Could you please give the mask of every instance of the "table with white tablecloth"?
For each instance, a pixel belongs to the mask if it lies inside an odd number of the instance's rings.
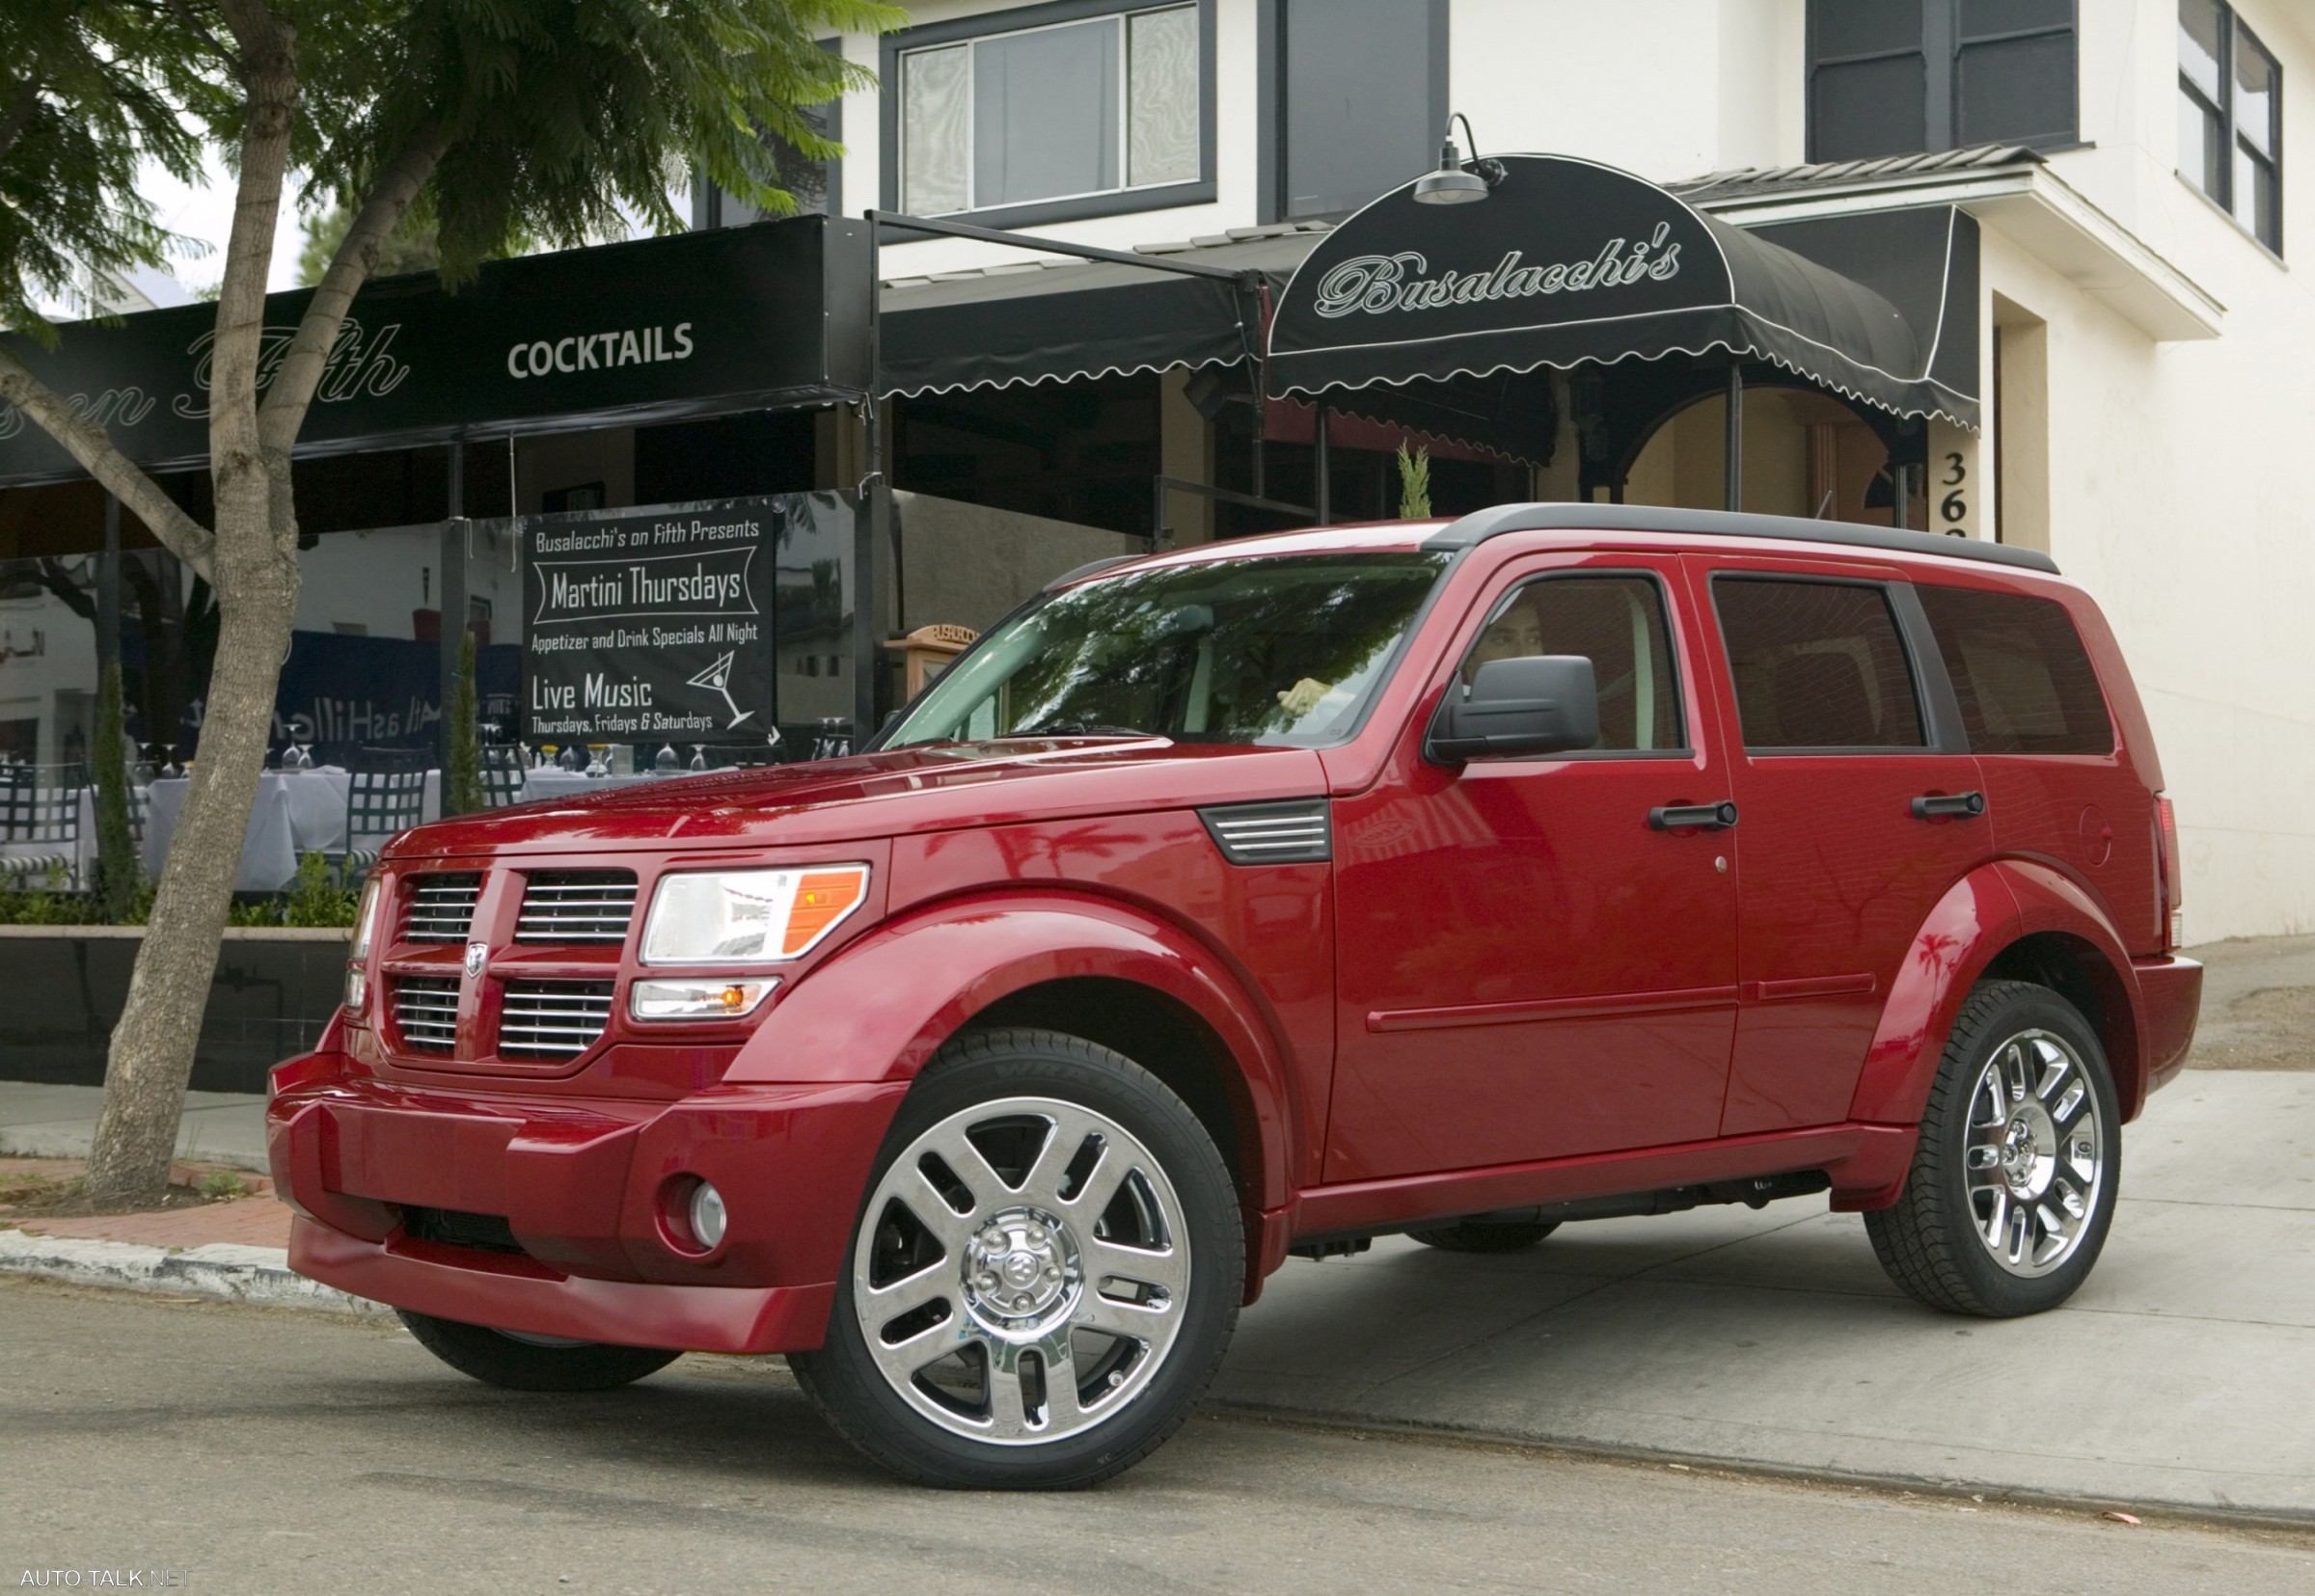
[[[310,852],[338,854],[347,849],[346,814],[351,776],[338,767],[319,767],[309,770],[262,772],[245,837],[235,891],[275,891],[295,878],[299,854]],[[190,782],[187,777],[155,779],[150,786],[142,857],[149,872],[157,873],[166,856]],[[432,820],[440,817],[440,771],[425,771],[422,819]],[[373,850],[383,846],[387,836],[366,834],[355,840],[357,846]]]

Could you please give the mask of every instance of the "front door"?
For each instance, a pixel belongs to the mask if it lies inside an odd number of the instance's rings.
[[[1692,631],[1679,616],[1677,558],[1597,554],[1539,558],[1507,573],[1467,617],[1450,691],[1459,692],[1488,658],[1570,653],[1592,658],[1602,699],[1600,745],[1581,753],[1433,767],[1421,759],[1422,725],[1412,726],[1378,784],[1335,805],[1338,923],[1338,1067],[1324,1170],[1330,1183],[1701,1140],[1717,1132],[1737,995],[1735,829],[1648,825],[1652,809],[1715,804],[1730,796],[1710,698],[1696,692]]]
[[[1982,797],[1977,763],[1962,746],[1941,663],[1921,640],[1918,600],[1897,573],[1842,565],[1688,555],[1698,609],[1712,614],[1729,667],[1724,714],[1742,748],[1732,770],[1744,838],[1740,930],[1742,999],[1722,1134],[1735,1135],[1843,1121],[1892,986],[1932,906],[1986,853],[1989,824],[1967,803]]]

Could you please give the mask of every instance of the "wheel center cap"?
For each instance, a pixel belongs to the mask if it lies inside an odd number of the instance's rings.
[[[2056,1129],[2048,1115],[2038,1102],[2028,1100],[2014,1110],[2004,1129],[2000,1146],[2000,1160],[2004,1179],[2015,1197],[2029,1199],[2038,1197],[2047,1187],[2055,1168]]]
[[[965,1251],[963,1288],[969,1302],[982,1317],[1009,1329],[1039,1329],[1059,1311],[1065,1313],[1081,1277],[1076,1249],[1062,1221],[1039,1209],[1021,1208],[994,1215],[982,1225]]]

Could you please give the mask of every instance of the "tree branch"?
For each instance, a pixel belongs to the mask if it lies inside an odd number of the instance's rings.
[[[143,523],[164,546],[206,581],[212,579],[213,535],[167,497],[150,476],[116,447],[106,432],[81,417],[67,400],[46,387],[9,350],[0,345],[0,399],[14,406],[51,437]]]
[[[0,156],[4,156],[9,149],[29,123],[37,105],[41,83],[37,74],[24,79],[12,94],[6,115],[0,118]]]
[[[449,142],[438,122],[428,122],[416,130],[379,174],[333,258],[275,372],[259,412],[260,438],[267,448],[287,449],[295,441],[354,297],[367,281],[383,247],[441,160]]]

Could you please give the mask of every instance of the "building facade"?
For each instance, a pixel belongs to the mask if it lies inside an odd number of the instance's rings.
[[[2315,11],[2290,0],[1071,0],[1026,5],[914,3],[908,33],[840,43],[883,81],[840,107],[847,155],[830,187],[854,213],[869,203],[1125,250],[1336,219],[1435,164],[1448,115],[1463,113],[1485,153],[1535,151],[1589,157],[1670,187],[1708,212],[1748,227],[1949,203],[1977,221],[1980,427],[1934,438],[1917,516],[2045,550],[2098,596],[2123,640],[2153,719],[2182,831],[2189,933],[2196,939],[2315,930],[2315,836],[2293,798],[2315,787],[2315,719],[2298,687],[2315,673],[2315,504],[2302,485],[2315,359],[2315,310],[2298,221],[2315,201],[2288,141],[2315,123]],[[1720,503],[1719,421],[1705,406],[1633,466],[1625,492],[1633,501]],[[1747,440],[1746,507],[1810,513],[1808,450],[1828,441],[1806,420]],[[964,238],[885,244],[887,279],[1019,266],[1018,254]],[[1158,445],[1177,462],[1215,446],[1160,423]],[[1534,486],[1573,496],[1563,471],[1542,469]],[[1951,165],[1914,158],[1975,150]]]
[[[480,647],[483,715],[498,736],[529,736],[531,566],[546,520],[784,495],[766,599],[782,758],[842,748],[904,691],[902,636],[927,626],[980,628],[1055,574],[1093,557],[1294,524],[1399,514],[1398,446],[1428,449],[1435,512],[1531,497],[1741,508],[1912,526],[2042,548],[2095,593],[2118,631],[2154,721],[2184,843],[2191,938],[2315,931],[2315,837],[2293,799],[2315,785],[2315,720],[2295,689],[2315,671],[2313,509],[2298,485],[2315,348],[2315,298],[2295,267],[2307,187],[2289,152],[2315,71],[2315,11],[2284,0],[926,0],[898,34],[828,40],[880,80],[820,113],[843,158],[782,164],[804,210],[858,219],[869,207],[1189,265],[1201,281],[958,236],[877,232],[884,357],[873,372],[832,341],[775,401],[766,370],[867,263],[859,222],[764,223],[730,267],[738,290],[690,300],[711,239],[667,239],[488,269],[486,337],[456,334],[461,310],[400,279],[356,305],[384,375],[347,366],[346,415],[402,366],[466,407],[369,435],[347,423],[299,464],[306,588],[281,715],[283,739],[356,744],[434,738],[462,615]],[[1629,174],[1666,207],[1802,257],[1898,321],[1918,383],[1943,382],[1952,403],[1875,402],[1820,370],[1722,350],[1537,361],[1501,377],[1484,424],[1457,419],[1470,389],[1438,388],[1424,410],[1381,378],[1329,398],[1266,377],[1265,333],[1335,230],[1435,168],[1453,117],[1451,166],[1520,153]],[[205,591],[85,480],[11,467],[11,415],[0,410],[0,762],[66,764],[89,747],[98,659],[118,653],[133,736],[158,761],[193,748],[213,614]],[[188,401],[170,373],[89,382],[83,398],[126,446]],[[757,228],[746,205],[698,190],[694,233]],[[874,392],[890,500],[877,511],[865,419]],[[199,462],[171,461],[170,491],[205,514]],[[158,311],[126,318],[183,357],[195,348]],[[640,331],[650,362],[622,365],[599,327]],[[785,254],[822,262],[809,285],[751,264]],[[600,382],[617,402],[540,397]]]

